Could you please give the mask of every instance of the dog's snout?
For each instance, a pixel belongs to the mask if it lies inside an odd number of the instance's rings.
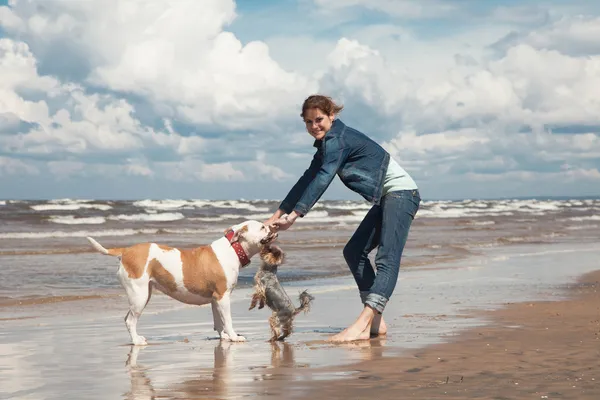
[[[279,233],[271,231],[265,238],[261,240],[261,244],[267,244],[271,242],[277,238]]]

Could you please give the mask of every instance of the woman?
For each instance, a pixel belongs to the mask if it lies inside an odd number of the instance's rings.
[[[385,306],[393,292],[397,281],[401,258],[411,224],[419,207],[420,198],[417,186],[413,180],[390,156],[381,146],[359,131],[347,126],[336,117],[343,108],[334,103],[331,98],[320,95],[312,95],[305,100],[301,114],[309,134],[315,139],[314,146],[317,150],[309,167],[281,203],[278,210],[265,222],[277,230],[287,230],[297,218],[305,216],[326,190],[336,174],[348,188],[359,194],[373,205],[343,250],[343,254],[358,286],[364,307],[356,321],[346,329],[329,339],[340,342],[369,339],[372,335],[386,335],[387,328],[382,316]],[[375,248],[378,248],[375,260],[376,274],[367,255]]]

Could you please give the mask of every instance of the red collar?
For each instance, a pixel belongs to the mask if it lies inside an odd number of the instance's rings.
[[[232,239],[234,235],[234,231],[233,230],[229,230],[226,234],[225,236],[230,243],[232,247],[236,253],[242,265],[242,267],[244,267],[249,264],[250,264],[250,260],[244,250],[240,243],[236,241],[232,243],[231,240]]]

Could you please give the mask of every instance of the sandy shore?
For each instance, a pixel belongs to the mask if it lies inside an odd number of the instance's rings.
[[[233,295],[232,313],[237,331],[249,338],[247,343],[221,343],[212,330],[210,307],[187,307],[164,296],[154,295],[139,324],[139,332],[147,337],[150,345],[142,348],[129,345],[123,321],[128,302],[123,296],[0,307],[0,399],[153,399],[305,398],[318,399],[332,398],[507,399],[600,399],[600,314],[599,273],[588,274],[598,269],[599,249],[585,245],[567,244],[562,246],[510,248],[510,252],[494,252],[463,263],[438,264],[435,268],[403,269],[397,291],[385,312],[391,332],[387,338],[342,345],[327,344],[324,339],[339,331],[361,311],[358,294],[351,278],[286,283],[286,289],[292,295],[307,287],[317,298],[311,313],[297,317],[295,332],[286,343],[268,344],[268,310],[248,311],[251,290],[239,289]],[[584,281],[574,283],[586,273]]]
[[[450,343],[432,346],[406,356],[373,360],[350,366],[348,371],[360,371],[356,379],[333,382],[316,382],[305,397],[314,399],[339,398],[382,398],[394,392],[402,398],[435,399],[600,399],[600,270],[583,277],[578,284],[572,285],[569,289],[574,298],[564,301],[518,303],[488,314],[493,318],[493,325],[469,330]],[[376,341],[372,344],[355,344],[358,347],[380,346]]]

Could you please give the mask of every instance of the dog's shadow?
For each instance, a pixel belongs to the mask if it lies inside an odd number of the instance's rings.
[[[236,389],[240,382],[239,367],[235,365],[234,359],[235,347],[241,344],[218,340],[213,349],[214,364],[211,372],[204,368],[190,376],[184,370],[181,382],[174,382],[165,387],[156,388],[150,377],[150,369],[137,360],[146,347],[140,346],[130,346],[125,365],[130,381],[130,391],[123,396],[128,400],[140,400],[162,398],[201,398],[210,397],[227,398],[233,396]],[[293,345],[283,342],[270,343],[271,349],[271,366],[257,367],[262,370],[257,374],[254,370],[252,380],[265,380],[265,376],[280,375],[277,371],[287,368],[292,368],[296,367]],[[248,368],[252,370],[256,368]]]

